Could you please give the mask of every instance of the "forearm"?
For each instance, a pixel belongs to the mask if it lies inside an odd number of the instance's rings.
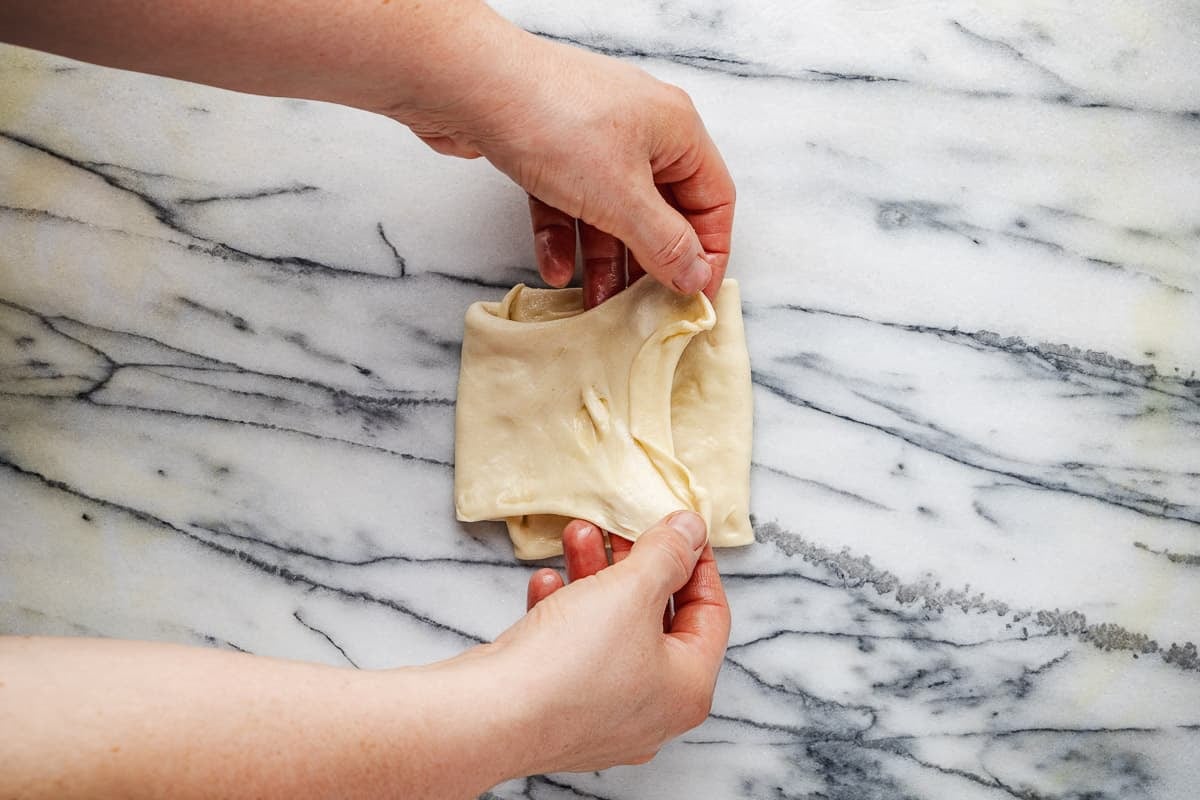
[[[484,661],[472,655],[428,668],[361,672],[225,652],[160,644],[86,639],[0,638],[0,753],[0,796],[43,797],[354,797],[471,798],[493,784],[522,772],[507,744],[520,725],[506,696],[491,684]]]
[[[0,3],[0,39],[108,66],[157,74],[253,93],[332,101],[400,117],[452,102],[479,82],[485,73],[506,68],[506,61],[495,56],[511,42],[528,36],[476,0],[441,0],[429,3],[416,0],[354,0],[329,4],[307,0],[109,0],[83,3],[66,0],[12,0]]]

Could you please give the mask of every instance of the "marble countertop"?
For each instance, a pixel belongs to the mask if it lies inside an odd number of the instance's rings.
[[[495,788],[495,798],[1195,798],[1200,788],[1200,289],[1200,18],[1193,3],[855,3],[774,4],[681,0],[645,5],[503,1],[497,7],[527,29],[627,59],[692,93],[739,184],[733,275],[741,280],[755,383],[754,546],[720,553],[735,626],[710,720],[643,767],[531,778]],[[458,525],[451,500],[453,416],[462,316],[467,304],[534,275],[523,194],[484,164],[437,157],[390,120],[319,103],[246,96],[0,49],[0,629],[160,639],[367,668],[432,661],[494,636],[520,615],[528,566],[516,562],[500,525]]]

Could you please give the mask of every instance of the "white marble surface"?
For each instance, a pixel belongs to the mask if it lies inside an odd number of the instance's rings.
[[[1196,798],[1200,787],[1200,378],[1200,9],[1189,0],[1142,3],[743,3],[691,0],[644,4],[508,2],[498,7],[524,27],[627,58],[691,91],[737,178],[740,203],[732,272],[742,281],[755,382],[754,546],[720,554],[736,620],[711,719],[644,767],[528,779],[496,788],[495,798]],[[498,525],[456,525],[451,502],[453,407],[462,314],[468,303],[532,275],[523,195],[484,164],[437,158],[391,121],[328,105],[242,96],[4,49],[0,51],[0,627],[9,632],[82,633],[188,642],[367,668],[430,661],[497,634],[520,614],[525,576]]]

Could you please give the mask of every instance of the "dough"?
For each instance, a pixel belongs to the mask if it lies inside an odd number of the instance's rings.
[[[631,541],[669,512],[688,507],[706,517],[713,546],[738,546],[754,540],[748,516],[752,405],[749,370],[737,282],[725,280],[715,310],[701,294],[682,298],[647,277],[593,310],[583,312],[580,289],[546,290],[517,285],[498,303],[475,302],[467,311],[456,414],[455,493],[457,517],[463,521],[505,519],[518,559],[541,559],[562,553],[561,530],[571,518],[582,518]]]

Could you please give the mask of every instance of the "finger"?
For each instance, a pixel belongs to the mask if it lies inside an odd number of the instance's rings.
[[[730,611],[711,545],[705,547],[689,580],[674,595],[674,615],[670,629],[670,635],[684,642],[700,653],[711,667],[718,667],[725,651],[730,629]]]
[[[528,199],[534,238],[535,256],[541,277],[549,285],[558,288],[564,287],[570,282],[575,270],[576,237],[575,220],[570,216],[529,195]]]
[[[622,561],[630,554],[633,544],[631,541],[615,534],[611,534],[609,538],[611,546],[613,565]]]
[[[641,581],[644,599],[654,607],[656,615],[660,613],[673,593],[684,587],[690,577],[707,537],[705,523],[699,515],[691,511],[680,511],[670,515],[640,536],[620,566],[623,571],[636,572]]]
[[[581,221],[579,225],[579,236],[583,257],[583,292],[585,309],[589,309],[598,305],[626,288],[625,247],[617,238]]]
[[[631,286],[647,273],[631,250],[627,255],[627,286]],[[663,185],[655,185],[660,194],[669,204],[674,205],[674,201],[671,195],[669,186]]]
[[[697,115],[694,135],[696,144],[684,158],[655,171],[655,181],[670,185],[675,205],[694,230],[711,266],[711,278],[704,291],[713,299],[726,272],[730,255],[736,196],[734,182],[717,148]]]
[[[642,187],[634,190],[629,198],[627,212],[616,220],[612,232],[627,245],[641,266],[663,284],[686,295],[705,289],[711,281],[712,268],[703,253],[697,234],[685,217],[668,203],[653,186],[652,179],[647,179]]]
[[[534,573],[529,580],[527,588],[527,611],[565,585],[562,578],[555,570],[543,568]]]
[[[564,527],[563,542],[568,578],[572,582],[593,575],[608,566],[602,531],[594,524],[581,520],[573,520]]]
[[[627,285],[632,286],[634,282],[641,278],[646,274],[645,270],[638,261],[633,253],[629,252],[627,258]]]

